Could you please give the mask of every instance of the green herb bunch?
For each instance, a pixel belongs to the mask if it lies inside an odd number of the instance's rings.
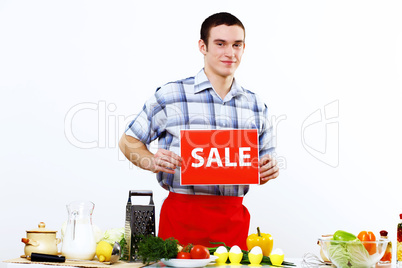
[[[138,245],[138,255],[142,260],[144,264],[148,265],[152,262],[156,262],[164,258],[167,259],[175,258],[178,253],[178,241],[173,238],[168,238],[165,240],[159,237],[151,236],[144,236],[141,240]]]

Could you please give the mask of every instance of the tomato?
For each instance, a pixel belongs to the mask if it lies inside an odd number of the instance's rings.
[[[190,253],[192,259],[207,259],[211,256],[210,255],[208,248],[204,246],[200,245],[194,245],[191,250]]]
[[[190,253],[188,252],[182,252],[182,251],[177,254],[177,259],[190,259],[191,257]]]

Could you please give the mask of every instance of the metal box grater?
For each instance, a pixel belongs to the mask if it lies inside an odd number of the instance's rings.
[[[149,190],[130,190],[128,200],[126,207],[125,235],[126,239],[126,244],[123,258],[131,262],[140,261],[140,260],[137,254],[138,250],[138,243],[141,241],[139,236],[144,235],[151,235],[155,236],[155,207],[153,201],[153,192]],[[134,196],[149,196],[150,200],[149,205],[133,205],[130,198]]]

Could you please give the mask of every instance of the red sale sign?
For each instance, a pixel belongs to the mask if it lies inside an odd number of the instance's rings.
[[[182,162],[181,171],[181,185],[223,185],[227,184],[232,185],[259,184],[258,159],[258,135],[256,129],[226,129],[224,130],[181,130],[181,137],[180,141]]]

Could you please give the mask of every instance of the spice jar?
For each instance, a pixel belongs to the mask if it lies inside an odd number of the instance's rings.
[[[389,243],[388,241],[387,247],[383,256],[380,261],[381,264],[387,264],[391,263],[392,259],[392,245],[391,240]],[[380,231],[380,233],[381,239],[388,239],[388,232],[384,230]]]
[[[400,221],[397,226],[397,265],[398,267],[402,267],[402,214],[400,214]]]

